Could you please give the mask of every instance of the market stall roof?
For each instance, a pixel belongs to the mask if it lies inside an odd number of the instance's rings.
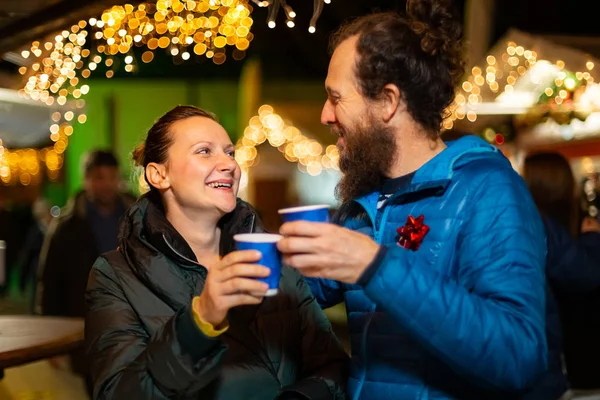
[[[490,50],[487,56],[468,71],[457,97],[459,118],[456,122],[456,126],[463,130],[479,130],[486,126],[496,124],[512,115],[524,113],[537,103],[547,90],[556,86],[555,81],[559,78],[566,85],[576,85],[581,80],[585,79],[589,82],[597,80],[600,67],[600,60],[578,49],[555,43],[541,36],[531,34],[515,29],[510,29]],[[569,82],[570,76],[580,72]]]

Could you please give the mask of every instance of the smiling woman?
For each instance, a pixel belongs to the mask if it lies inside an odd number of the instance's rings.
[[[236,198],[241,172],[234,158],[235,148],[223,127],[216,122],[213,115],[197,108],[180,106],[165,115],[149,130],[147,141],[136,150],[134,155],[138,164],[144,167],[146,180],[152,190],[160,192],[163,202],[166,206],[167,217],[178,219],[185,211],[186,207],[210,212],[215,211],[217,220],[225,213],[233,211],[236,205]]]
[[[192,106],[179,106],[158,119],[149,132],[144,144],[134,151],[135,161],[143,167],[150,191],[128,210],[121,223],[118,249],[99,258],[92,269],[86,295],[86,338],[90,356],[95,398],[120,398],[126,394],[133,398],[272,399],[344,399],[347,356],[300,274],[291,268],[282,268],[277,296],[266,297],[269,285],[257,279],[269,276],[269,269],[256,264],[262,255],[255,251],[235,251],[234,234],[265,231],[252,206],[236,198],[241,174],[234,157],[234,146],[225,131],[212,114]]]

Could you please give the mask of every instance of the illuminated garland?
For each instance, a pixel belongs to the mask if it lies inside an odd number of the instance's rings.
[[[298,128],[288,124],[268,105],[264,105],[259,108],[258,115],[251,118],[242,138],[238,142],[236,148],[236,160],[243,170],[247,170],[259,162],[257,146],[267,141],[272,146],[277,148],[288,161],[297,163],[300,171],[316,176],[325,170],[338,170],[339,152],[335,145],[331,145],[325,148],[316,140],[305,137]]]
[[[143,47],[147,49],[141,56],[142,63],[150,63],[154,58],[154,51],[159,49],[168,51],[177,63],[190,59],[192,54],[212,59],[215,64],[223,64],[227,58],[226,47],[233,47],[232,55],[234,59],[241,60],[254,37],[250,31],[253,21],[250,15],[252,8],[247,0],[154,0],[134,7],[133,5],[115,6],[103,12],[99,19],[92,18],[88,21],[82,20],[43,44],[38,41],[33,42],[30,47],[21,52],[22,57],[31,61],[30,66],[20,67],[19,73],[24,76],[24,87],[18,92],[21,96],[42,102],[49,106],[56,104],[75,111],[55,112],[52,117],[55,124],[50,127],[51,138],[55,143],[55,150],[62,154],[68,143],[67,136],[73,132],[72,121],[85,122],[87,118],[82,109],[86,106],[83,97],[91,90],[84,82],[103,62],[107,68],[105,76],[112,79],[118,67],[128,72],[135,72],[137,61],[133,51],[134,47]],[[19,170],[11,169],[6,157],[4,148],[0,146],[0,165],[4,165],[2,182],[13,182],[12,176],[19,176]]]
[[[52,181],[57,180],[64,161],[62,152],[58,152],[54,147],[45,148],[40,150],[32,149],[6,150],[0,146],[0,179],[3,185],[14,185],[18,183],[24,186],[39,184],[43,175],[44,168],[48,178]]]
[[[62,105],[66,103],[68,97],[79,98],[90,89],[84,86],[80,87],[81,79],[87,79],[103,60],[108,69],[105,74],[108,79],[114,76],[116,68],[121,67],[128,72],[134,72],[136,60],[132,50],[135,46],[148,48],[141,57],[143,62],[148,63],[154,59],[153,50],[164,49],[177,59],[188,60],[191,56],[190,52],[212,59],[215,64],[222,64],[226,59],[226,46],[234,46],[233,58],[242,59],[253,37],[250,31],[253,22],[250,16],[251,8],[246,0],[206,0],[200,1],[158,0],[153,3],[143,3],[135,7],[131,5],[115,6],[105,11],[99,19],[91,18],[88,22],[82,21],[42,45],[37,41],[21,53],[24,58],[31,58],[31,67],[21,67],[19,72],[26,77],[26,83],[21,93],[35,100],[40,100],[51,106],[55,101]],[[116,58],[117,54],[124,59],[122,66]]]
[[[456,120],[466,119],[471,122],[477,121],[477,106],[484,101],[480,92],[486,85],[492,93],[513,93],[516,82],[537,63],[544,60],[539,60],[536,52],[520,46],[513,42],[508,42],[505,50],[498,61],[492,54],[486,57],[486,67],[482,68],[478,66],[472,68],[471,73],[458,90],[454,101],[448,110],[448,116],[443,123],[443,129],[447,130],[452,129]],[[534,109],[538,107],[559,107],[565,103],[569,103],[573,98],[576,91],[595,81],[590,72],[594,67],[594,63],[590,61],[586,63],[587,71],[573,73],[566,70],[564,61],[558,60],[554,64],[560,71],[550,86],[544,90],[537,104],[531,112],[540,113]]]

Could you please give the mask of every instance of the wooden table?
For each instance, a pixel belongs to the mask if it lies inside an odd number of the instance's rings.
[[[0,369],[2,375],[5,368],[12,367],[67,353],[78,348],[83,344],[84,336],[84,320],[80,318],[68,318],[37,316],[0,316]]]

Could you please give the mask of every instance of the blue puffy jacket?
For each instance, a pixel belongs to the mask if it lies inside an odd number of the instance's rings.
[[[358,199],[339,209],[338,222],[351,229],[367,234],[383,247],[359,284],[349,285],[329,280],[310,279],[309,284],[323,308],[345,301],[353,355],[348,389],[351,399],[371,400],[452,399],[520,399],[525,391],[535,384],[546,369],[545,308],[545,280],[544,271],[546,248],[543,224],[524,182],[498,150],[478,138],[470,136],[448,143],[448,148],[417,170],[410,185],[401,189],[386,201],[377,219],[377,192]],[[430,229],[417,252],[397,246],[397,229],[405,224],[408,216],[421,216]]]

